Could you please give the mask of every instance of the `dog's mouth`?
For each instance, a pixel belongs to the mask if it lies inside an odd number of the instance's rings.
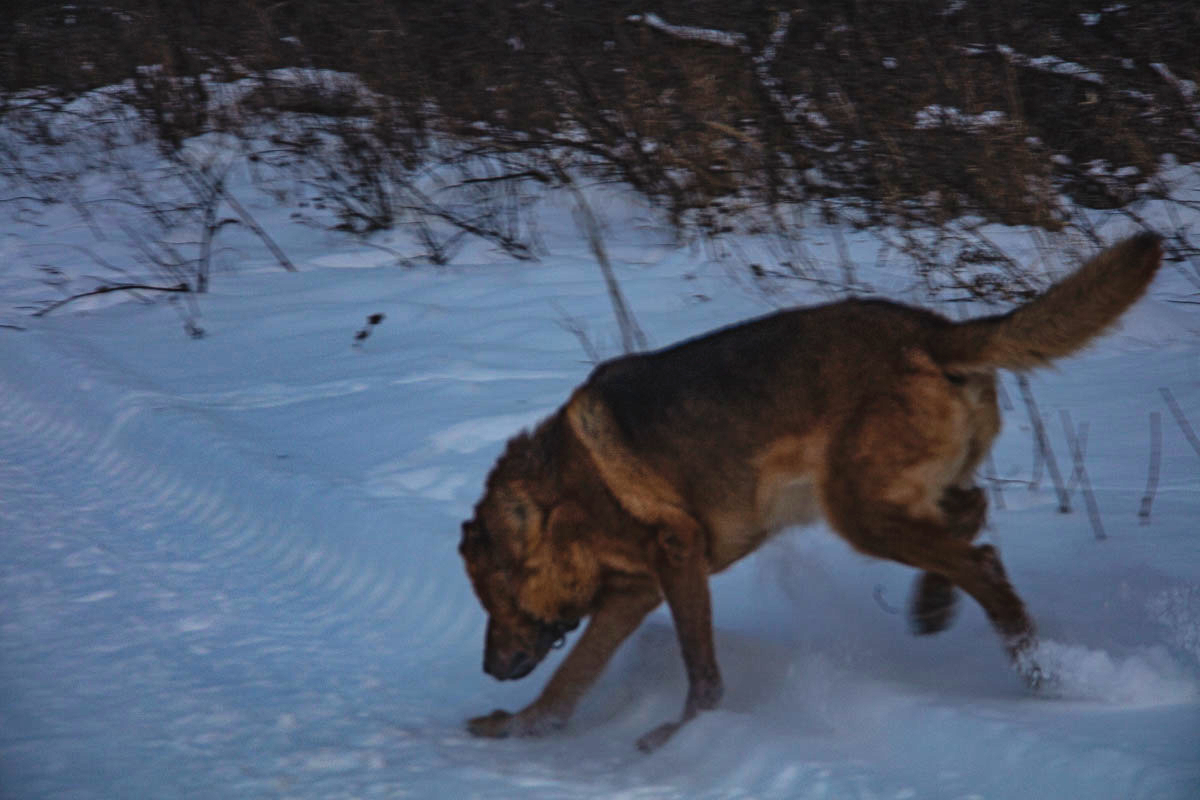
[[[489,647],[485,655],[484,671],[499,680],[518,680],[529,674],[544,658],[551,649],[557,649],[565,645],[566,635],[580,625],[578,620],[560,620],[553,622],[535,622],[536,632],[533,638],[532,647],[516,647],[506,652],[501,652]]]

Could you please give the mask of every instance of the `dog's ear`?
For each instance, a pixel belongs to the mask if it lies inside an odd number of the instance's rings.
[[[550,542],[557,552],[563,568],[563,584],[576,596],[587,595],[589,599],[598,581],[600,569],[586,511],[573,503],[567,502],[552,509],[547,525]]]
[[[577,504],[565,502],[553,508],[548,516],[540,546],[527,563],[531,573],[522,590],[522,606],[548,622],[566,617],[578,617],[586,614],[597,589],[600,571],[593,544],[590,540],[587,515]]]

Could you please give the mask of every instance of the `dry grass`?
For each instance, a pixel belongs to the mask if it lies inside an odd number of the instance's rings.
[[[243,133],[285,115],[303,130],[285,143],[300,160],[314,157],[315,132],[340,142],[339,169],[378,202],[355,201],[346,227],[370,230],[396,221],[395,192],[365,176],[382,174],[399,187],[422,164],[500,155],[514,180],[550,180],[562,165],[627,183],[655,200],[677,223],[723,228],[749,212],[771,220],[788,203],[818,204],[829,217],[861,225],[938,226],[966,217],[1056,230],[1075,223],[1074,208],[1129,208],[1164,191],[1156,178],[1165,158],[1200,163],[1200,73],[1193,46],[1200,38],[1200,6],[1160,0],[1113,6],[1077,0],[1050,3],[974,0],[904,3],[798,2],[782,13],[750,0],[662,0],[650,8],[623,0],[532,2],[447,0],[437,3],[364,0],[334,4],[219,0],[198,4],[134,2],[76,3],[55,9],[25,0],[11,4],[15,24],[0,31],[0,113],[10,122],[14,99],[35,92],[47,102],[68,100],[89,89],[126,82],[126,99],[168,152],[194,134],[215,130]],[[328,81],[280,87],[270,71],[282,67],[320,68],[358,77],[371,99]],[[255,76],[260,85],[233,110],[210,101],[209,86]]]

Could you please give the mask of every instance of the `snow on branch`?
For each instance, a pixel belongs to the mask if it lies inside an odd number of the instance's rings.
[[[999,126],[1005,123],[1006,115],[1001,111],[992,110],[974,114],[967,113],[955,107],[934,104],[917,111],[915,117],[915,125],[916,129],[956,128],[974,131]]]
[[[1191,80],[1180,78],[1174,74],[1166,64],[1157,62],[1149,64],[1151,68],[1169,85],[1179,93],[1189,111],[1192,112],[1200,121],[1200,96],[1198,96],[1197,84]]]
[[[747,55],[752,57],[757,67],[764,69],[775,61],[780,47],[784,42],[792,17],[792,12],[784,11],[776,14],[774,27],[761,53],[754,55],[750,49],[747,36],[742,33],[690,26],[677,25],[667,22],[655,13],[629,15],[627,22],[644,24],[648,27],[670,36],[684,40],[701,42],[739,49]],[[760,73],[760,79],[764,76]]]
[[[746,39],[744,34],[690,26],[675,25],[667,22],[654,13],[629,15],[626,19],[630,22],[642,23],[649,27],[676,38],[709,43],[727,47],[735,47],[741,49],[745,47]]]
[[[783,11],[776,14],[774,19],[775,25],[762,51],[756,54],[751,50],[746,34],[698,27],[670,24],[654,13],[629,15],[626,19],[630,23],[639,23],[670,36],[689,41],[700,42],[738,49],[752,61],[755,75],[786,120],[794,122],[799,113],[794,105],[780,90],[780,81],[771,74],[771,67],[777,58],[779,50],[785,39],[792,20],[792,11]]]
[[[776,13],[774,30],[762,52],[752,57],[756,77],[788,121],[795,122],[795,107],[782,92],[780,86],[780,81],[772,75],[770,69],[778,55],[779,49],[784,41],[792,19],[790,11]]]
[[[1105,82],[1102,75],[1080,64],[1052,56],[1032,57],[1018,52],[1010,46],[997,44],[991,50],[1001,55],[1010,63],[1018,66],[1067,77],[1102,86]],[[989,52],[988,48],[976,45],[959,49],[966,55],[979,55]]]

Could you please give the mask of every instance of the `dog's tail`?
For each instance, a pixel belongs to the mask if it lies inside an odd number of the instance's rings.
[[[1151,233],[1142,233],[1129,238],[1096,255],[1076,271],[1031,301],[1005,314],[964,321],[939,334],[930,349],[934,359],[948,369],[1001,368],[1024,370],[1046,365],[1053,360],[1076,352],[1115,323],[1122,313],[1142,296],[1160,265],[1163,253],[1161,236]]]

